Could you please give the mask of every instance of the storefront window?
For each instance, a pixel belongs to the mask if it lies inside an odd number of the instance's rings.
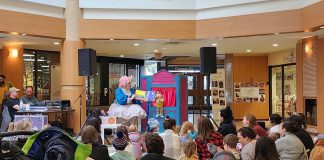
[[[54,54],[59,54],[55,52],[34,50],[30,50],[26,49],[28,50],[24,50],[23,59],[24,64],[24,68],[23,87],[29,86],[33,86],[34,87],[35,95],[39,100],[49,100],[50,98],[51,76],[51,55]]]

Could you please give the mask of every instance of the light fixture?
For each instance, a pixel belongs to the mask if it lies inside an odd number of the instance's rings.
[[[16,35],[20,34],[17,32],[11,32],[11,34]]]
[[[132,44],[135,46],[139,46],[141,44],[136,43]]]
[[[110,40],[115,40],[111,38]]]
[[[274,47],[278,47],[278,44],[274,43],[276,44],[271,45]]]
[[[44,62],[46,60],[42,59],[39,59],[36,61],[40,62]]]
[[[41,66],[41,67],[45,68],[49,68],[51,66],[45,65]]]
[[[160,52],[158,50],[154,50],[154,53]]]
[[[23,57],[34,57],[36,55],[30,54],[23,54]]]
[[[40,72],[43,70],[36,70]]]
[[[125,56],[123,54],[119,56],[123,58]]]
[[[276,31],[275,35],[281,34],[277,32]]]
[[[61,43],[57,42],[52,43],[55,45],[59,45]]]
[[[24,33],[20,35],[25,36],[28,35]]]
[[[321,26],[320,29],[324,29],[324,26]]]
[[[214,44],[210,44],[213,46],[217,46],[217,43],[212,43]]]
[[[245,51],[249,53],[253,51],[249,49],[247,49],[247,50]]]
[[[223,37],[221,37],[218,39],[223,39]]]
[[[10,49],[10,56],[14,58],[17,58],[18,56],[18,49]]]

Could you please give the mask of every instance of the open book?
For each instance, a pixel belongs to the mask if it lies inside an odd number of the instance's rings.
[[[155,91],[150,91],[136,90],[135,92],[135,96],[139,98],[147,98],[148,101],[155,101],[156,93]]]

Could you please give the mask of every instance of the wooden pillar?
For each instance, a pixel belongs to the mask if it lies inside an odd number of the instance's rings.
[[[22,96],[23,86],[23,48],[21,44],[5,44],[3,48],[3,50],[1,60],[3,57],[2,64],[3,62],[2,70],[4,75],[6,75],[8,81],[12,82],[16,88],[20,89],[19,96]]]
[[[302,42],[298,42],[296,46],[296,86],[296,111],[300,113],[304,113],[304,108],[303,86],[303,51],[303,46]]]
[[[63,43],[61,51],[61,70],[62,74],[61,78],[62,82],[61,87],[61,99],[67,99],[71,101],[71,107],[76,110],[69,115],[68,116],[68,127],[73,128],[73,132],[75,133],[79,132],[81,126],[79,125],[84,123],[86,115],[86,110],[85,105],[86,107],[85,98],[86,98],[85,93],[82,96],[82,107],[79,102],[75,103],[74,102],[82,92],[85,86],[85,78],[78,75],[78,48],[84,48],[85,45],[83,41],[80,40],[79,31],[79,22],[81,13],[79,6],[79,0],[67,0],[66,3],[65,15],[66,21],[66,39]]]
[[[324,133],[324,92],[324,51],[324,38],[320,38],[322,39],[318,39],[317,44],[317,57],[316,66],[317,70],[316,75],[317,73],[316,81],[317,81],[316,85],[317,89],[317,120],[318,132],[320,133]]]

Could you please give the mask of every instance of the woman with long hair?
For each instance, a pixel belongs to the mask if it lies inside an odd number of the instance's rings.
[[[248,114],[243,117],[243,121],[242,122],[244,127],[249,127],[253,129],[257,135],[257,136],[256,140],[257,139],[259,138],[257,137],[266,136],[268,135],[265,129],[264,130],[261,126],[260,127],[257,123],[256,117],[255,116],[251,114]]]
[[[197,145],[197,150],[199,157],[200,160],[205,160],[209,158],[213,158],[213,156],[208,150],[207,144],[214,144],[215,146],[223,148],[223,136],[219,133],[215,131],[213,126],[209,119],[207,117],[203,116],[200,116],[198,120],[198,136],[195,140],[195,141]]]
[[[255,155],[254,159],[257,160],[279,160],[279,156],[277,151],[276,148],[275,142],[270,138],[266,136],[262,137],[261,137],[257,140],[255,148]]]

